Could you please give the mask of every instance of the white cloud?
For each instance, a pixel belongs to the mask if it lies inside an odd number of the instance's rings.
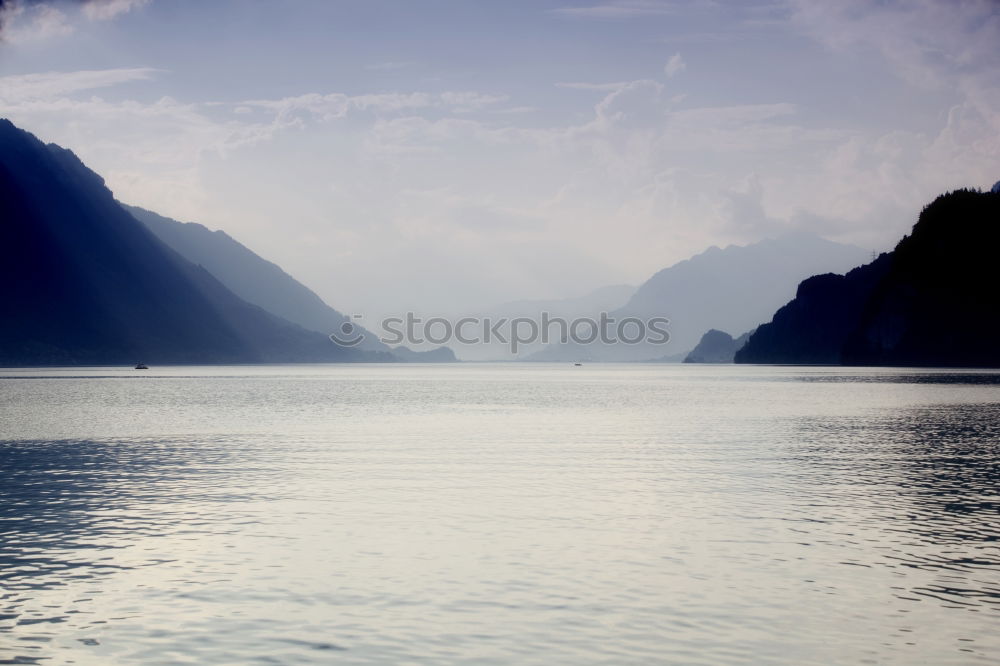
[[[180,102],[170,97],[163,97],[154,102],[113,101],[96,96],[82,96],[86,91],[152,78],[157,70],[148,68],[46,73],[0,77],[0,115],[37,134],[39,138],[71,148],[92,168],[101,174],[115,193],[126,200],[154,204],[165,210],[182,210],[193,218],[209,201],[201,168],[206,160],[224,158],[233,151],[271,138],[278,129],[270,118],[262,122],[249,122],[218,116],[211,105]]]
[[[483,109],[507,100],[507,96],[486,94],[472,91],[448,91],[440,93],[412,92],[408,93],[388,93],[349,95],[342,93],[311,93],[272,100],[250,100],[240,103],[239,107],[268,109],[276,114],[276,121],[280,124],[299,124],[305,116],[327,121],[346,117],[351,111],[369,111],[377,114],[432,109],[455,113],[465,113]]]
[[[876,3],[854,0],[832,3],[791,0],[791,25],[838,54],[875,66],[883,64],[913,91],[952,101],[943,124],[926,132],[896,129],[856,130],[819,161],[819,174],[789,173],[783,186],[800,189],[810,197],[799,208],[801,215],[824,218],[831,233],[847,233],[874,240],[880,231],[884,240],[905,232],[913,222],[912,217],[933,194],[960,187],[985,186],[1000,173],[1000,33],[1000,13],[992,0],[960,0],[944,3],[928,0]],[[794,214],[785,206],[784,214]]]
[[[15,0],[1,4],[0,9],[0,27],[2,31],[1,39],[11,44],[21,44],[48,40],[73,34],[78,29],[81,18],[90,21],[104,21],[113,19],[120,15],[148,4],[149,0],[84,0],[80,2],[26,2]]]
[[[3,29],[2,39],[13,44],[20,44],[45,40],[70,34],[75,30],[68,16],[58,8],[48,5],[38,5],[29,7],[19,4],[14,4],[0,8],[0,25]]]
[[[454,112],[459,112],[464,113],[477,110],[507,101],[508,97],[505,95],[492,95],[475,92],[465,91],[441,93],[439,97],[441,105],[450,109]]]
[[[703,194],[708,189],[723,190],[755,162],[795,146],[830,145],[837,137],[789,124],[797,108],[784,104],[676,109],[659,82],[644,79],[588,88],[603,93],[584,122],[545,128],[521,128],[495,114],[475,116],[474,111],[491,111],[505,97],[475,92],[354,94],[313,94],[228,105],[181,102],[167,97],[153,104],[77,97],[85,89],[150,77],[152,70],[115,70],[30,77],[14,81],[33,95],[5,102],[0,110],[45,137],[71,147],[104,176],[121,198],[177,217],[211,222],[233,207],[224,187],[208,184],[205,168],[224,160],[215,173],[238,172],[244,160],[225,160],[234,151],[253,149],[275,156],[258,178],[273,180],[273,188],[256,192],[254,200],[276,200],[272,213],[282,218],[298,208],[302,237],[310,241],[288,256],[307,276],[330,270],[327,260],[311,268],[310,247],[334,245],[347,254],[337,260],[360,271],[359,256],[386,266],[416,252],[438,257],[437,288],[450,276],[465,283],[466,299],[530,294],[530,284],[543,279],[570,290],[575,281],[639,279],[667,261],[700,250],[706,228],[736,241],[759,230],[751,221],[732,222]],[[340,187],[335,199],[339,222],[328,230],[310,200],[321,202],[320,174]],[[733,168],[709,176],[707,161],[724,144]],[[284,154],[279,146],[297,136],[311,137],[318,145]],[[545,247],[564,267],[559,275],[549,275],[538,247]],[[633,256],[638,275],[612,268],[616,257]],[[504,257],[526,255],[532,262],[514,271]],[[445,261],[443,247],[469,258],[468,262]],[[337,145],[336,159],[320,147],[326,136]],[[447,195],[412,196],[413,191],[437,192],[447,182]],[[676,220],[700,221],[700,233]],[[629,232],[607,235],[608,224]],[[363,218],[369,233],[359,234],[356,226]],[[246,240],[264,242],[249,228]],[[358,299],[379,297],[358,290]],[[245,178],[238,181],[245,198]],[[385,237],[399,240],[386,246]]]
[[[923,19],[881,17],[903,5],[798,5],[784,28],[816,36],[839,57],[877,68],[884,59],[901,77],[899,100],[921,104],[927,88],[947,112],[935,120],[925,104],[919,120],[899,124],[881,114],[818,114],[807,95],[771,84],[754,87],[752,101],[705,91],[712,59],[699,61],[697,82],[676,76],[686,64],[678,52],[668,60],[659,79],[587,82],[589,68],[559,69],[566,83],[547,82],[536,100],[526,85],[511,100],[500,91],[382,90],[376,93],[318,92],[222,103],[165,97],[154,103],[96,97],[89,91],[151,78],[154,70],[136,69],[41,74],[0,79],[0,112],[44,138],[73,148],[124,199],[182,219],[195,219],[225,230],[293,271],[339,307],[437,305],[450,298],[456,305],[581,290],[604,283],[642,281],[653,271],[714,244],[751,241],[784,228],[808,228],[870,247],[884,247],[904,233],[928,197],[950,187],[992,183],[1000,174],[1000,97],[989,17],[981,14],[967,45],[960,35],[943,38],[920,26],[939,11],[915,1]],[[604,19],[668,13],[673,3],[621,2],[561,12]],[[656,74],[658,56],[652,52],[643,70]],[[534,103],[543,108],[528,118],[513,112],[531,110]],[[913,30],[919,45],[906,45],[907,30]],[[559,97],[558,104],[539,103],[548,96]]]
[[[676,53],[669,58],[664,68],[664,72],[667,78],[672,78],[678,73],[686,69],[686,64],[682,58],[680,53]]]
[[[903,78],[912,84],[924,87],[947,86],[970,74],[996,73],[1000,60],[1000,13],[994,0],[956,0],[945,3],[934,0],[874,3],[863,0],[842,0],[838,2],[815,2],[811,0],[790,0],[792,24],[821,42],[838,51],[867,51],[881,54]]]
[[[29,100],[53,98],[87,90],[109,87],[128,82],[150,79],[158,70],[150,68],[123,68],[117,69],[38,73],[0,77],[0,103],[12,104]]]
[[[109,20],[114,18],[119,15],[141,7],[148,4],[149,0],[90,0],[83,5],[83,12],[85,16],[91,20]]]

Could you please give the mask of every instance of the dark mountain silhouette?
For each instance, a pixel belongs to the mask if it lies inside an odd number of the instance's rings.
[[[745,246],[712,247],[701,253],[658,272],[638,288],[627,304],[611,313],[619,321],[627,317],[665,317],[670,319],[670,342],[663,345],[640,344],[588,345],[561,344],[552,346],[532,356],[530,360],[550,360],[639,361],[674,357],[694,348],[704,332],[710,329],[730,331],[748,331],[769,318],[777,308],[794,296],[794,285],[817,271],[841,272],[863,263],[868,253],[859,247],[832,242],[810,233],[797,232]]]
[[[0,364],[7,365],[155,363],[204,363],[389,360],[393,357],[338,347],[321,334],[301,328],[237,297],[205,269],[181,258],[120,207],[99,176],[87,168],[72,152],[52,144],[46,145],[8,121],[0,119],[0,277],[8,287],[0,306]]]
[[[400,360],[422,362],[451,362],[456,360],[451,350],[446,347],[427,351],[413,351],[404,347],[391,348],[380,341],[377,335],[361,327],[349,318],[325,303],[319,296],[275,264],[261,257],[222,231],[213,231],[198,223],[178,221],[139,207],[122,204],[125,209],[141,222],[164,243],[191,262],[204,267],[240,298],[307,329],[327,335],[339,331],[346,322],[356,329],[351,335],[363,334],[363,340],[356,347],[361,350],[390,352]]]
[[[752,332],[745,333],[735,339],[729,334],[720,330],[711,329],[703,335],[697,346],[685,357],[683,363],[708,363],[713,364],[724,363],[733,363],[736,352],[744,346]]]
[[[735,362],[811,364],[838,364],[842,362],[843,347],[849,334],[858,327],[863,307],[875,284],[888,270],[891,260],[889,254],[884,254],[875,261],[853,270],[845,275],[827,274],[813,276],[800,283],[795,298],[776,312],[771,322],[760,326],[735,357]]]
[[[142,208],[123,204],[124,208],[164,243],[189,261],[206,269],[235,294],[244,300],[310,330],[327,334],[338,330],[349,318],[326,304],[319,296],[297,281],[277,265],[261,257],[222,231],[213,231],[200,224],[181,222]],[[369,334],[359,347],[387,351],[388,347]]]
[[[911,234],[903,238],[893,251],[843,276],[819,275],[800,283],[796,298],[776,312],[772,321],[760,327],[736,356],[737,363],[799,363],[869,365],[1000,367],[1000,347],[997,343],[997,332],[1000,328],[1000,291],[995,268],[1000,231],[1000,193],[959,190],[939,197],[923,210]]]

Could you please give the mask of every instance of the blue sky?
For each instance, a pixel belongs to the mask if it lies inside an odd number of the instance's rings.
[[[949,187],[988,187],[1000,177],[1000,14],[994,2],[808,2],[804,0],[753,2],[634,0],[547,2],[400,1],[110,0],[14,3],[5,2],[0,57],[0,113],[39,137],[71,148],[100,173],[121,200],[226,231],[302,280],[339,309],[378,314],[410,308],[451,312],[520,298],[572,296],[609,283],[639,283],[658,269],[706,248],[804,229],[874,249],[886,249],[909,228],[923,204]]]

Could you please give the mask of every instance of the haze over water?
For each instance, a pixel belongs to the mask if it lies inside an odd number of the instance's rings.
[[[995,663],[1000,659],[1000,372],[724,366],[455,365],[157,367],[147,373],[103,368],[0,370],[0,663],[646,664]]]

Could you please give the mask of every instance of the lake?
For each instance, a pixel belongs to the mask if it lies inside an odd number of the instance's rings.
[[[1000,657],[1000,373],[987,371],[663,365],[522,364],[338,365],[0,370],[0,664],[797,664],[862,663],[996,664]]]

